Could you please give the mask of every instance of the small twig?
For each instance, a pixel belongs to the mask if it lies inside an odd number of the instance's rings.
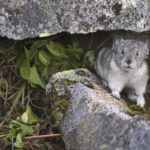
[[[14,108],[15,108],[18,103],[20,98],[21,98],[22,95],[24,90],[25,90],[26,86],[25,82],[19,90],[16,97],[13,102],[12,106],[7,114],[7,117],[10,118],[11,114],[12,113]]]
[[[8,91],[8,86],[9,88],[8,83],[5,79],[4,81],[5,85],[5,90],[6,88],[5,93],[4,104],[4,108],[6,108],[7,101]]]
[[[111,39],[114,34],[113,34],[107,38],[102,42],[98,45],[97,50],[101,49],[102,46]]]
[[[17,95],[18,91],[16,92],[11,95],[9,95],[11,96],[6,99],[9,100],[13,98]]]
[[[112,34],[102,42],[99,44],[96,50],[100,50],[103,46],[103,45],[109,41],[113,36],[117,34],[117,32],[116,32]]]
[[[88,48],[88,50],[90,50],[93,43],[94,38],[92,33],[91,37]]]
[[[21,138],[24,140],[34,139],[37,139],[50,138],[61,136],[61,134],[51,134],[49,135],[43,135],[31,136]]]

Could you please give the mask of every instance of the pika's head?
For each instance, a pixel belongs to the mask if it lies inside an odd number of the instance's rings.
[[[148,40],[139,40],[127,39],[123,39],[122,37],[116,36],[118,37],[115,37],[112,47],[114,57],[113,55],[113,57],[118,66],[124,70],[130,70],[138,68],[143,64],[148,56],[149,52]]]

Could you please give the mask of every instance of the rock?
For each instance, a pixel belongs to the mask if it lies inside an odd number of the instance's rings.
[[[145,1],[137,0],[131,0],[133,1],[127,0],[93,0],[29,0],[0,0],[0,36],[6,36],[10,38],[19,40],[20,39],[30,38],[40,36],[40,37],[44,36],[53,35],[65,31],[71,33],[85,33],[94,32],[98,30],[117,30],[119,29],[130,30],[138,32],[149,31],[150,29],[150,2],[146,0]]]
[[[61,72],[54,74],[50,79],[48,85],[47,83],[46,92],[54,107],[56,103],[63,99],[68,100],[68,108],[60,124],[61,129],[66,147],[67,150],[150,150],[150,122],[147,118],[138,116],[131,117],[128,113],[129,109],[126,104],[123,100],[119,101],[115,99],[105,90],[100,86],[99,79],[94,75],[85,69],[76,69],[78,70],[73,70]]]

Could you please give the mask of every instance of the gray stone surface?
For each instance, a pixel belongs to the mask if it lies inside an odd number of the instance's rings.
[[[150,28],[150,0],[0,0],[0,36],[6,36],[9,38],[18,39],[22,39],[30,37],[45,36],[51,35],[65,31],[71,33],[85,33],[94,32],[98,30],[117,30],[119,29],[130,30],[138,32],[148,31]]]
[[[127,105],[123,101],[119,101],[111,97],[111,95],[102,88],[100,86],[99,79],[91,73],[84,69],[78,69],[76,70],[66,71],[59,73],[54,74],[50,79],[46,89],[47,94],[49,98],[53,103],[62,99],[68,99],[69,103],[68,109],[61,123],[61,129],[67,150],[150,150],[150,122],[147,118],[136,116],[132,117],[127,113],[128,109]]]

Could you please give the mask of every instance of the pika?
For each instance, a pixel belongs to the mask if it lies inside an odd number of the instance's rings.
[[[146,88],[148,80],[148,66],[146,62],[146,58],[148,57],[149,51],[148,40],[141,40],[125,39],[120,36],[116,36],[112,44],[111,48],[105,48],[101,49],[99,53],[95,62],[95,70],[102,80],[102,83],[106,86],[108,86],[111,91],[112,96],[118,99],[120,99],[120,93],[124,88],[128,88],[128,98],[132,101],[136,101],[137,105],[144,107],[145,103],[144,96],[143,96],[146,90]]]

